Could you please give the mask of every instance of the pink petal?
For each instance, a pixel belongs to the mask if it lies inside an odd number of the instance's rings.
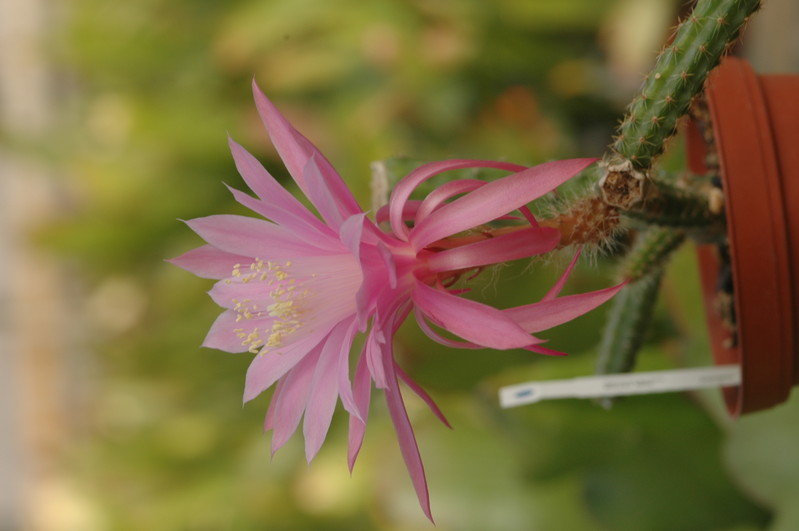
[[[373,326],[373,328],[367,337],[364,347],[364,354],[370,374],[377,388],[384,389],[388,386],[383,365],[382,349],[389,348],[391,337],[389,337],[387,342],[381,331]]]
[[[229,144],[237,169],[249,187],[259,197],[261,201],[254,201],[246,206],[279,224],[293,227],[308,227],[323,231],[327,228],[314,216],[301,203],[264,169],[260,162],[236,142],[229,138]],[[259,205],[258,209],[250,205]]]
[[[423,201],[417,212],[415,219],[417,224],[435,210],[442,204],[454,196],[473,191],[487,184],[487,181],[472,179],[462,179],[445,183],[430,193]]]
[[[247,256],[274,259],[294,258],[309,255],[332,254],[332,251],[311,246],[302,238],[287,230],[265,220],[235,215],[215,215],[202,218],[197,218],[186,222],[194,231],[214,247],[227,252]]]
[[[336,249],[340,250],[335,233],[332,229],[311,215],[307,218],[296,218],[286,213],[276,206],[269,206],[263,201],[252,197],[234,188],[227,187],[239,203],[253,211],[277,223],[281,228],[298,235],[302,235],[302,239],[318,248],[331,250]]]
[[[193,273],[201,278],[222,279],[230,276],[235,265],[251,262],[252,258],[247,256],[232,254],[218,249],[210,245],[204,245],[187,252],[180,256],[166,261]]]
[[[610,299],[623,288],[624,284],[591,292],[571,295],[504,310],[505,314],[512,319],[523,329],[528,332],[533,333],[548,329],[572,320],[594,309]]]
[[[389,380],[391,384],[385,393],[388,409],[397,434],[402,455],[409,473],[421,507],[426,516],[433,522],[430,506],[429,494],[423,465],[414,434],[401,394],[393,360],[384,351],[384,364],[388,371]]]
[[[401,216],[402,221],[410,221],[415,219],[418,210],[422,203],[420,200],[409,200],[405,202]],[[375,215],[375,221],[377,224],[381,224],[389,220],[390,208],[390,203],[379,208]]]
[[[274,425],[278,399],[282,392],[285,384],[285,378],[277,382],[273,396],[268,407],[264,422],[264,432],[274,428]]]
[[[357,327],[354,319],[349,322],[345,322],[340,325],[341,332],[339,336],[330,339],[335,343],[337,342],[339,347],[338,360],[338,385],[340,397],[345,410],[356,417],[360,417],[361,413],[354,398],[349,375],[350,367],[349,360],[353,342]]]
[[[244,325],[237,321],[238,313],[231,310],[227,310],[220,314],[212,325],[201,346],[209,348],[213,348],[232,353],[247,352],[248,346],[242,344],[242,338],[237,336],[235,331]],[[264,319],[254,319],[250,320],[246,323],[250,330],[256,326],[262,329],[267,326],[271,326],[272,317],[268,317]]]
[[[294,128],[268,99],[253,80],[253,91],[256,104],[260,115],[274,145],[289,172],[306,195],[311,197],[304,170],[313,155],[319,168],[323,184],[323,189],[317,192],[321,194],[326,193],[330,195],[338,206],[343,215],[342,219],[361,211],[354,197],[338,174],[329,162],[310,141],[298,132]]]
[[[303,433],[305,441],[305,449],[306,459],[309,463],[317,453],[325,439],[333,416],[339,393],[337,370],[339,354],[341,345],[337,341],[338,337],[333,334],[341,327],[337,327],[326,340],[315,368],[306,407],[303,425]]]
[[[502,311],[480,303],[455,296],[419,283],[413,293],[413,300],[422,312],[437,325],[467,340],[483,346],[501,350],[523,347],[541,342],[541,340],[531,336]]]
[[[327,183],[320,167],[316,155],[312,154],[308,162],[303,169],[303,173],[307,186],[306,194],[328,225],[337,229],[344,220],[354,215],[361,213],[360,207],[353,212],[344,205],[337,202],[337,198],[329,191]]]
[[[421,330],[429,337],[433,340],[443,345],[453,348],[465,349],[472,350],[486,348],[471,342],[469,342],[452,340],[443,336],[434,330],[427,322],[420,309],[414,312],[417,323]]]
[[[526,350],[540,354],[544,355],[555,356],[567,356],[568,354],[564,352],[555,350],[539,345],[534,345],[526,348]]]
[[[553,161],[530,168],[492,182],[452,202],[442,206],[414,227],[409,237],[415,249],[421,249],[438,240],[496,219],[519,208],[551,191],[593,163],[597,159],[570,159],[572,160]]]
[[[292,369],[310,352],[316,348],[330,334],[330,330],[320,329],[297,340],[282,348],[255,356],[247,371],[243,399],[245,403],[251,400],[270,387]]]
[[[558,280],[543,297],[541,301],[555,299],[562,290],[572,271],[577,263],[582,249],[578,249],[566,269]]]
[[[443,251],[431,253],[427,258],[430,271],[436,272],[453,271],[468,269],[530,257],[553,250],[561,238],[558,229],[545,227],[524,229]]]
[[[395,370],[400,379],[424,401],[440,421],[446,426],[451,429],[452,427],[438,406],[429,394],[395,363]]]
[[[350,415],[349,423],[348,446],[348,465],[351,474],[361,448],[364,437],[371,395],[371,380],[365,357],[363,353],[357,365],[354,381],[353,393],[356,405],[360,413],[360,417],[354,415]]]
[[[321,346],[314,349],[304,358],[281,380],[280,393],[273,396],[272,401],[277,400],[272,419],[272,425],[273,433],[271,445],[272,455],[285,444],[296,430],[306,406],[311,389],[315,369],[318,364],[321,350]]]
[[[403,222],[403,213],[406,207],[406,203],[413,191],[423,182],[445,171],[476,167],[501,169],[511,171],[521,171],[526,167],[508,163],[489,161],[462,159],[449,160],[427,163],[414,170],[399,182],[392,192],[389,204],[389,220],[392,231],[396,237],[404,241],[408,241],[409,229]],[[514,209],[510,208],[508,212]]]

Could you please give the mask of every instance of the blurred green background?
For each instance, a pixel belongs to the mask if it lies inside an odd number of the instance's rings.
[[[292,121],[328,155],[368,209],[370,161],[403,155],[425,160],[458,157],[501,159],[529,165],[553,158],[601,155],[628,100],[675,20],[681,3],[669,0],[371,0],[142,0],[137,2],[2,0],[4,43],[4,99],[0,139],[3,221],[3,418],[12,427],[1,448],[3,497],[0,529],[60,530],[432,529],[419,509],[381,399],[373,407],[362,454],[350,479],[346,465],[346,418],[338,412],[326,444],[312,465],[305,464],[299,435],[272,459],[261,426],[270,393],[241,408],[241,395],[249,354],[231,355],[198,347],[219,310],[205,294],[211,283],[162,262],[201,243],[178,219],[242,211],[221,183],[244,188],[227,150],[226,132],[250,150],[280,179],[288,177],[261,127],[250,93],[252,76]],[[440,347],[408,324],[396,344],[401,363],[439,402],[455,429],[443,428],[418,400],[407,398],[426,468],[438,530],[746,530],[799,528],[799,401],[734,422],[725,417],[716,392],[621,399],[610,411],[587,401],[561,401],[501,411],[495,393],[500,384],[590,374],[603,313],[601,309],[545,335],[569,358],[536,357],[524,352],[456,351]],[[692,249],[686,247],[671,264],[642,368],[710,364]],[[748,35],[744,50],[761,70],[798,69],[796,39],[783,41],[799,19],[791,0],[772,0]],[[521,304],[539,295],[561,269],[558,261],[504,267],[499,280],[483,274],[475,291],[498,305]],[[612,280],[606,256],[582,265],[568,286],[573,292],[604,287]],[[671,164],[680,164],[679,142],[674,144]]]

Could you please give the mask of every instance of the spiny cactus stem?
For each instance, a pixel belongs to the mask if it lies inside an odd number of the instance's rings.
[[[661,50],[653,70],[645,79],[638,95],[629,106],[625,117],[621,123],[616,137],[605,159],[609,171],[613,168],[630,167],[623,172],[639,172],[645,174],[657,156],[663,152],[665,142],[675,133],[678,119],[686,113],[693,98],[700,93],[707,75],[717,64],[730,45],[736,41],[749,16],[760,8],[762,0],[698,0],[692,14],[678,25],[672,41]],[[630,191],[629,197],[616,198],[612,204],[619,206],[640,201],[642,197],[633,185],[637,180],[630,174],[622,178]],[[609,182],[604,178],[603,185]]]
[[[656,270],[664,268],[672,253],[681,246],[686,237],[685,231],[662,227],[652,227],[647,230],[639,233],[633,246],[621,267],[621,278],[631,283],[636,283]]]

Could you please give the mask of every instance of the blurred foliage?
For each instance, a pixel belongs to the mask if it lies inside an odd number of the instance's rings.
[[[64,170],[65,212],[58,224],[44,228],[39,238],[76,267],[87,298],[75,314],[90,327],[89,346],[96,360],[81,421],[83,431],[64,456],[101,529],[430,529],[418,507],[382,402],[373,407],[363,453],[351,480],[345,469],[346,422],[337,417],[321,453],[308,468],[297,436],[272,461],[260,425],[268,395],[242,409],[239,404],[249,354],[234,356],[197,348],[218,310],[203,293],[211,284],[162,262],[200,243],[178,219],[241,211],[221,183],[243,188],[227,150],[226,131],[262,160],[280,180],[287,176],[261,127],[249,90],[253,76],[296,126],[321,147],[367,206],[370,161],[404,155],[424,160],[462,156],[534,163],[557,157],[601,155],[627,97],[616,91],[598,36],[626,2],[496,0],[374,0],[143,0],[136,2],[76,0],[69,4],[68,33],[56,52],[63,69],[66,105],[48,152]],[[603,318],[602,309],[547,334],[555,347],[573,353],[566,360],[531,356],[528,352],[450,351],[427,340],[412,323],[403,328],[397,350],[405,367],[440,401],[456,430],[446,430],[411,396],[408,401],[427,468],[438,529],[761,529],[769,522],[768,480],[754,503],[729,478],[719,456],[727,427],[719,419],[719,403],[706,395],[645,397],[621,401],[609,412],[587,402],[565,401],[505,412],[496,409],[496,386],[532,378],[568,377],[592,372],[593,350]],[[666,279],[667,295],[656,311],[654,330],[641,362],[645,369],[707,362],[695,270],[690,254],[681,253]],[[504,306],[534,300],[568,259],[558,256],[552,263],[518,264],[482,275],[474,293]],[[600,256],[574,274],[569,290],[580,291],[608,285]],[[729,459],[749,451],[745,436],[736,432]]]

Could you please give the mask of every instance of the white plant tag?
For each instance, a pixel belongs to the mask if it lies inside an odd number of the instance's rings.
[[[499,388],[500,406],[506,408],[529,404],[548,399],[571,398],[596,398],[683,391],[714,387],[739,386],[741,378],[740,365],[721,365],[719,366],[646,372],[616,374],[581,377],[565,380],[557,380],[530,382]]]

